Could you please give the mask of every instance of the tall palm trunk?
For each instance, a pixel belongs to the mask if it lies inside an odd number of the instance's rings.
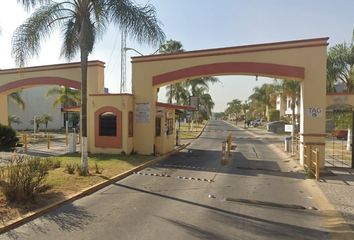
[[[83,16],[84,14],[83,20],[81,24],[80,38],[81,68],[81,101],[82,99],[81,106],[81,134],[82,138],[81,147],[81,157],[82,171],[84,174],[88,173],[88,160],[87,137],[87,79],[88,57],[88,52],[89,54],[87,43],[87,38],[88,36],[87,31],[87,27],[88,21],[86,14],[87,11],[82,11]],[[82,8],[85,9],[85,7]]]

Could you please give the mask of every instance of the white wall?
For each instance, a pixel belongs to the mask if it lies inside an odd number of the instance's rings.
[[[18,130],[33,129],[33,125],[30,123],[31,119],[35,116],[41,116],[44,114],[48,114],[53,117],[53,121],[48,123],[48,129],[59,129],[63,127],[63,116],[60,105],[53,109],[53,103],[55,98],[54,96],[48,97],[45,96],[48,90],[55,86],[44,86],[40,87],[25,89],[20,93],[26,105],[24,111],[21,110],[16,103],[14,103],[10,98],[8,101],[8,115],[15,115],[20,118],[22,124],[12,124],[12,127]],[[40,129],[46,129],[44,124],[40,126]]]

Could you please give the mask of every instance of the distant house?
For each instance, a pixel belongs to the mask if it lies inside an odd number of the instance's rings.
[[[292,115],[292,111],[291,107],[292,101],[291,97],[288,96],[285,98],[280,95],[278,95],[276,99],[276,111],[277,109],[280,113],[280,116],[281,118],[287,115]],[[299,102],[297,98],[296,100],[295,111],[295,115],[299,115],[300,113]]]

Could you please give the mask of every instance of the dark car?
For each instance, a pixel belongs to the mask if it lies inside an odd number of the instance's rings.
[[[280,133],[284,133],[285,131],[285,125],[288,123],[284,121],[273,121],[275,122],[271,122],[267,124],[267,131],[269,132]]]

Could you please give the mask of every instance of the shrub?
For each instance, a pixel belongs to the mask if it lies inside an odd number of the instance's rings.
[[[61,160],[57,158],[49,158],[47,159],[46,160],[47,165],[48,163],[48,168],[50,169],[54,169],[62,167],[61,166]]]
[[[48,173],[48,165],[41,160],[41,158],[22,155],[14,155],[8,164],[2,176],[2,191],[6,198],[10,202],[21,202],[29,200],[33,200],[38,193],[43,189],[45,179]]]
[[[81,165],[77,165],[77,166],[76,170],[80,177],[81,176],[88,176],[89,174],[88,168],[85,172],[84,168],[81,167]]]
[[[280,120],[280,114],[279,110],[273,110],[275,109],[271,110],[270,110],[268,114],[268,120],[269,122],[278,121]]]
[[[65,171],[69,174],[74,174],[77,167],[77,165],[75,164],[66,164],[65,169]]]
[[[100,169],[98,164],[96,160],[95,163],[95,173],[97,174],[101,174],[103,170],[104,169]]]
[[[0,124],[0,151],[10,151],[14,149],[17,145],[19,140],[16,135],[16,131],[10,127],[6,126]]]

